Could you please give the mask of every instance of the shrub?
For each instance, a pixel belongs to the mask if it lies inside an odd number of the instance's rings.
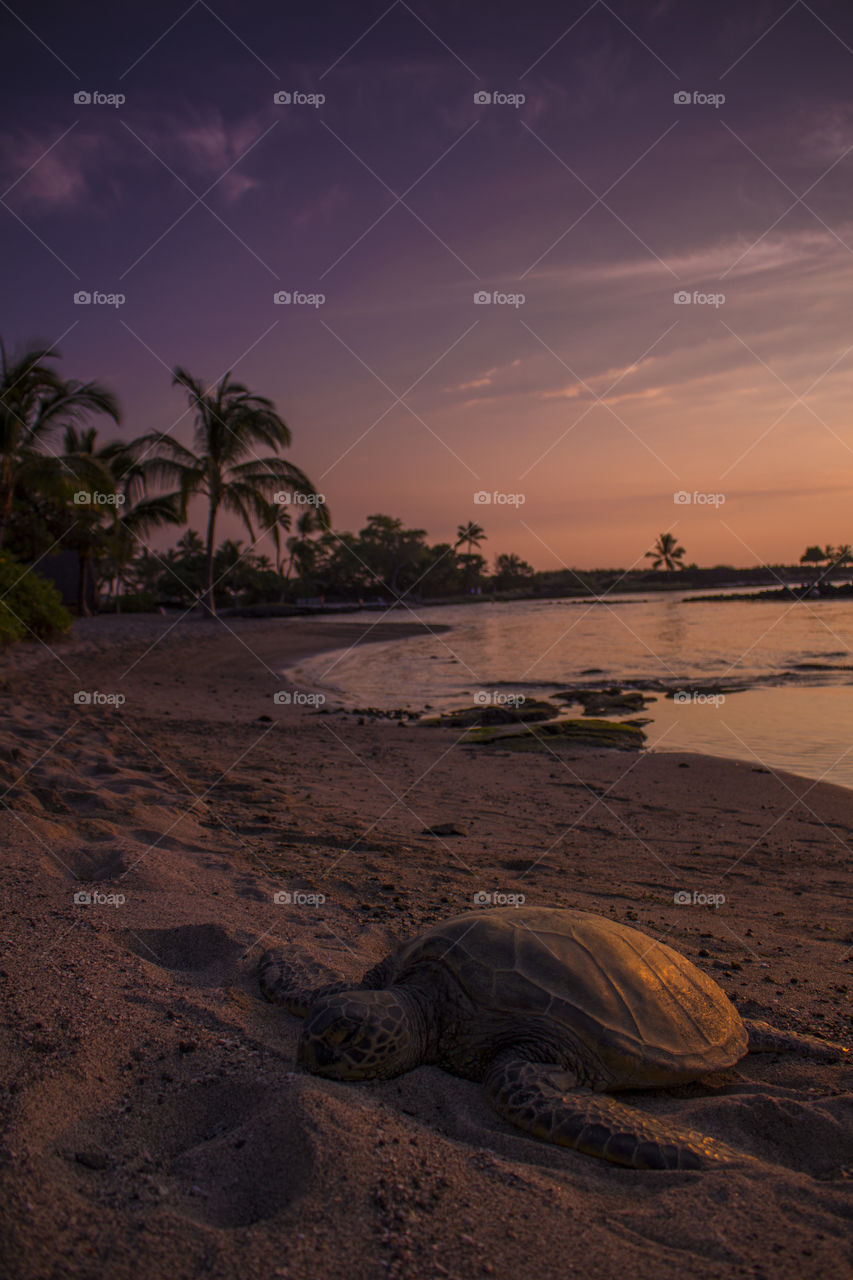
[[[160,604],[160,597],[153,592],[140,591],[122,593],[118,606],[114,597],[100,604],[98,613],[123,614],[129,614],[158,612]]]
[[[0,552],[0,644],[7,644],[25,638],[47,639],[66,632],[71,627],[72,617],[62,603],[59,592],[52,583],[4,552]]]

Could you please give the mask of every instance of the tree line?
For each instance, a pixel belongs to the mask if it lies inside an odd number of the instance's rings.
[[[546,595],[595,593],[613,583],[649,577],[643,572],[562,570],[539,573],[513,552],[498,554],[491,568],[482,552],[486,531],[471,520],[458,525],[454,541],[430,543],[424,529],[406,527],[398,516],[371,513],[358,533],[334,531],[328,506],[307,474],[282,453],[292,445],[291,431],[271,401],[234,379],[230,371],[210,387],[180,365],[173,370],[172,384],[183,391],[192,420],[192,441],[185,446],[167,432],[150,431],[128,442],[101,438],[92,418],[122,423],[117,396],[103,384],[62,378],[56,368],[57,352],[35,345],[13,357],[0,340],[0,553],[32,566],[59,550],[74,550],[78,561],[78,612],[85,613],[92,585],[113,609],[196,605],[213,614],[218,604],[293,603],[303,600],[377,601],[449,599],[486,593],[529,592]],[[653,580],[707,573],[684,563],[685,549],[666,531],[647,554]],[[187,527],[189,502],[200,497],[207,506],[204,532],[188,528],[167,552],[150,547],[151,534],[166,527]],[[808,546],[799,563],[830,573],[853,561],[851,546]],[[216,540],[225,514],[237,518],[248,538]],[[267,535],[272,542],[272,556],[256,548]]]
[[[197,603],[213,614],[218,600],[286,601],[310,594],[346,599],[396,597],[412,592],[423,597],[515,588],[533,576],[533,568],[515,554],[499,554],[491,574],[479,549],[487,535],[473,521],[459,525],[455,542],[430,545],[423,529],[407,529],[397,517],[375,513],[358,534],[333,532],[328,506],[307,474],[281,453],[293,443],[290,430],[272,402],[227,374],[211,387],[179,365],[173,371],[172,384],[183,389],[193,421],[192,445],[183,445],[167,432],[150,431],[130,441],[103,440],[90,420],[100,417],[118,427],[123,419],[116,395],[103,384],[62,378],[54,365],[59,353],[35,344],[13,357],[0,339],[0,551],[30,565],[59,550],[74,550],[78,560],[78,612],[85,613],[92,584],[115,604]],[[190,528],[165,554],[153,551],[148,541],[152,533],[167,526],[187,526],[189,502],[200,497],[206,501],[207,517],[203,536]],[[236,516],[248,536],[248,544],[229,538],[217,545],[217,530],[225,513]],[[267,534],[271,537],[275,559],[254,549]]]

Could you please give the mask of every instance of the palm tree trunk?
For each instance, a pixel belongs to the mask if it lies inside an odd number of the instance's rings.
[[[206,570],[205,577],[206,587],[202,602],[204,609],[212,616],[216,615],[214,593],[214,544],[217,509],[215,503],[211,500],[207,530],[206,557]]]
[[[78,581],[77,602],[78,616],[83,617],[91,616],[88,604],[89,562],[89,552],[78,552]]]
[[[0,547],[2,547],[7,525],[11,514],[14,492],[14,488],[13,484],[9,483],[0,482]]]

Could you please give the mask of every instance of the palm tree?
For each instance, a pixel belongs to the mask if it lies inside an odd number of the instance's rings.
[[[136,442],[141,472],[180,485],[184,515],[190,498],[204,494],[208,503],[204,607],[213,616],[215,611],[213,568],[216,524],[220,511],[229,511],[240,517],[254,543],[253,520],[267,528],[276,523],[277,505],[273,500],[278,491],[316,496],[312,483],[300,469],[276,454],[260,458],[255,449],[261,446],[275,450],[291,445],[291,432],[269,399],[255,394],[226,374],[216,386],[208,389],[180,366],[173,370],[173,385],[183,386],[195,415],[193,449],[185,447],[167,435],[154,432]],[[317,508],[326,522],[329,518],[324,503]]]
[[[289,553],[286,573],[282,574],[284,583],[289,580],[295,568],[300,579],[305,577],[311,572],[315,565],[319,548],[317,542],[310,536],[315,533],[323,533],[324,526],[313,507],[306,507],[297,519],[296,526],[296,534],[287,539],[286,547]],[[278,570],[281,574],[281,564]]]
[[[462,585],[467,590],[472,589],[479,579],[486,563],[483,557],[473,552],[474,547],[479,548],[481,544],[486,538],[485,532],[480,525],[470,521],[457,527],[457,539],[453,549],[457,550],[460,545],[466,542],[468,549],[467,553],[458,557],[463,572]]]
[[[457,547],[463,543],[467,544],[469,556],[472,552],[474,547],[479,548],[481,544],[486,538],[483,528],[474,522],[469,522],[466,524],[460,524],[457,528],[457,539],[455,545]]]
[[[58,479],[57,466],[46,447],[49,436],[57,429],[73,427],[93,414],[106,414],[117,423],[121,420],[119,406],[113,393],[98,383],[63,379],[44,362],[58,355],[45,348],[33,346],[16,358],[10,357],[0,339],[0,546],[3,541],[16,493],[38,490],[55,493]]]
[[[669,532],[659,534],[653,549],[645,553],[645,557],[653,560],[652,569],[658,569],[662,564],[667,571],[686,568],[681,560],[685,554],[685,549],[677,544],[674,535]]]
[[[178,493],[146,496],[143,473],[134,459],[135,445],[115,440],[98,447],[96,427],[79,432],[73,425],[65,430],[63,450],[53,466],[70,478],[65,481],[67,491],[75,490],[75,521],[71,531],[71,541],[78,553],[78,614],[88,614],[88,587],[94,559],[107,558],[116,584],[116,598],[118,602],[123,576],[137,549],[137,545],[150,531],[167,523],[181,523]],[[94,491],[107,500],[93,504]],[[84,494],[89,502],[79,500]]]
[[[497,556],[495,562],[495,585],[497,589],[505,589],[520,585],[526,579],[531,577],[535,571],[529,564],[514,553],[506,553]]]
[[[166,525],[180,525],[183,521],[179,492],[150,495],[146,493],[144,475],[134,456],[135,446],[118,444],[104,447],[103,453],[115,484],[116,494],[124,500],[111,505],[108,511],[110,523],[104,534],[104,544],[107,560],[112,572],[116,610],[120,612],[121,591],[129,568],[140,549],[147,550],[145,540],[152,531]]]

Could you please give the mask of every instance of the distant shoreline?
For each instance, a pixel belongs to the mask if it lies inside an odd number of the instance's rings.
[[[749,601],[853,598],[853,582],[812,584],[800,582],[771,587],[755,582],[706,584],[681,580],[654,582],[621,582],[602,584],[602,589],[576,590],[565,592],[515,591],[435,598],[408,598],[404,596],[392,601],[381,599],[361,602],[333,601],[314,604],[260,604],[228,607],[220,610],[220,616],[264,619],[352,614],[447,607],[525,602],[558,602],[584,604],[608,603],[614,596],[672,594],[701,590],[705,586],[709,587],[709,594],[685,597],[685,603],[732,600]],[[749,587],[756,587],[755,591],[745,591]]]

